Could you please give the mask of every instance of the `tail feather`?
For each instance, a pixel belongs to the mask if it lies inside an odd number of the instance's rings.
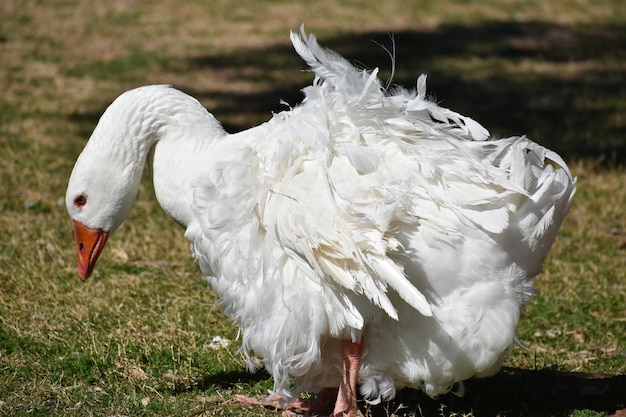
[[[432,133],[441,132],[447,134],[454,134],[470,140],[486,140],[490,135],[487,129],[471,118],[442,107],[426,99],[426,75],[421,75],[417,81],[417,93],[409,94],[402,89],[393,95],[385,95],[385,90],[377,76],[379,71],[377,67],[371,71],[359,70],[352,65],[349,61],[331,50],[323,48],[319,45],[314,35],[307,35],[302,25],[299,34],[292,31],[290,37],[296,51],[315,73],[317,86],[322,83],[332,90],[342,92],[349,100],[358,103],[368,102],[367,110],[372,110],[375,117],[383,116],[388,112],[381,110],[385,107],[395,108],[409,124],[411,131],[422,130]]]
[[[346,93],[352,96],[363,98],[370,92],[379,93],[383,90],[377,77],[378,69],[374,69],[371,73],[364,70],[358,70],[347,60],[335,52],[331,50],[321,47],[318,43],[316,37],[312,34],[307,35],[302,24],[300,28],[300,35],[292,31],[290,35],[291,40],[296,51],[315,73],[316,77],[316,83],[323,81],[331,85],[335,88],[341,88],[346,90]]]

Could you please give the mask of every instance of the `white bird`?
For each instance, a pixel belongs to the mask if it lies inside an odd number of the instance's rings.
[[[391,399],[399,387],[418,387],[433,398],[469,378],[494,375],[513,345],[520,312],[533,293],[532,278],[538,273],[575,193],[575,180],[560,156],[522,136],[494,140],[479,123],[426,99],[426,76],[418,77],[416,91],[383,87],[375,71],[360,70],[332,51],[326,50],[303,31],[290,37],[296,50],[316,74],[300,105],[274,115],[268,122],[232,135],[195,99],[169,86],[145,86],[124,93],[107,108],[73,168],[65,201],[74,225],[78,255],[78,273],[83,282],[90,274],[110,234],[122,224],[134,202],[147,157],[153,149],[154,186],[159,204],[183,228],[199,267],[219,297],[222,307],[243,332],[242,347],[251,370],[263,365],[274,379],[273,395],[262,401],[241,397],[240,401],[298,412],[316,411],[319,404],[298,399],[300,391],[319,392],[319,403],[333,395],[333,415],[361,415],[356,402],[358,383],[362,397],[372,402]]]

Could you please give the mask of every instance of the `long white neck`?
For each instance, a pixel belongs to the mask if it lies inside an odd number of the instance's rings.
[[[218,139],[227,135],[219,123],[195,98],[167,86],[147,86],[131,90],[123,94],[112,103],[102,117],[77,163],[71,178],[68,196],[76,195],[83,189],[107,190],[110,199],[118,197],[118,201],[105,208],[106,201],[99,205],[101,213],[88,213],[94,218],[102,216],[92,223],[115,230],[127,215],[136,196],[145,164],[151,149],[154,149],[154,174],[153,179],[157,198],[167,213],[181,224],[186,225],[190,221],[191,190],[194,180],[204,169],[208,169],[207,159],[211,154],[210,146]],[[97,164],[99,175],[89,175]],[[68,200],[68,208],[73,203]]]
[[[146,87],[153,102],[144,112],[147,123],[158,127],[157,134],[144,136],[143,140],[154,149],[153,164],[153,180],[156,196],[163,209],[179,224],[186,226],[191,219],[192,187],[197,177],[210,168],[212,152],[210,148],[217,139],[224,137],[226,133],[219,122],[194,98],[174,89],[157,86]]]
[[[189,224],[192,214],[191,210],[193,198],[193,186],[197,184],[197,179],[211,169],[215,156],[215,140],[226,135],[223,130],[217,130],[205,121],[197,120],[189,124],[185,123],[179,126],[171,126],[154,146],[153,165],[153,180],[156,197],[162,207],[176,222],[185,227]]]

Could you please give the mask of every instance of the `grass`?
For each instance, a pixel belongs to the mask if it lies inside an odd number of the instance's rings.
[[[507,369],[492,379],[469,382],[466,397],[445,396],[434,401],[415,391],[403,390],[393,402],[365,409],[369,415],[428,416],[603,416],[626,407],[626,356],[624,324],[626,320],[626,198],[624,160],[626,153],[626,8],[621,1],[490,1],[471,3],[450,0],[417,2],[352,0],[311,2],[165,1],[147,0],[130,5],[122,1],[5,1],[0,9],[0,200],[0,416],[79,416],[248,415],[253,411],[232,401],[234,394],[263,396],[272,385],[267,373],[248,374],[237,350],[237,333],[193,263],[181,231],[157,206],[147,172],[138,200],[126,224],[111,238],[94,276],[85,285],[76,280],[73,236],[62,200],[71,167],[105,107],[121,92],[141,84],[169,83],[198,97],[232,131],[259,123],[280,109],[280,98],[294,104],[310,78],[288,44],[288,31],[303,22],[327,45],[368,67],[380,66],[388,75],[389,59],[371,40],[390,46],[389,33],[394,34],[398,58],[395,81],[411,86],[418,72],[428,72],[431,92],[445,105],[478,119],[494,132],[505,136],[524,133],[564,154],[579,179],[576,201],[536,283],[540,293],[530,304],[519,326],[519,338],[528,349],[516,348],[506,362]],[[232,341],[226,348],[211,343],[216,335]],[[276,415],[270,411],[253,410],[258,415]]]

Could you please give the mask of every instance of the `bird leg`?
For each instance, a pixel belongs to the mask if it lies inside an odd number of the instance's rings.
[[[341,350],[343,367],[342,380],[340,385],[334,410],[332,416],[337,417],[347,416],[348,417],[359,417],[363,416],[356,403],[357,393],[356,387],[361,358],[362,348],[361,342],[353,342],[350,340],[341,340]]]
[[[284,410],[285,408],[283,404],[279,395],[274,395],[265,399],[261,400],[254,398],[246,396],[240,395],[236,395],[235,400],[243,404],[262,407],[269,409],[280,410]]]
[[[244,404],[258,406],[283,412],[284,416],[321,415],[331,407],[334,398],[336,397],[334,409],[330,417],[364,417],[359,409],[356,401],[357,397],[357,382],[362,350],[362,343],[349,340],[342,340],[340,345],[342,358],[342,379],[338,390],[334,388],[326,388],[320,391],[315,399],[296,399],[286,404],[281,399],[280,395],[275,395],[263,400],[260,400],[245,396],[237,396],[236,400]]]
[[[319,416],[327,415],[328,412],[332,407],[337,397],[338,388],[324,388],[317,393],[316,398],[312,399],[303,399],[299,398],[285,404],[279,395],[274,395],[262,400],[255,399],[247,396],[237,395],[235,399],[239,402],[243,404],[263,407],[272,410],[282,411],[283,416],[289,416],[289,417],[314,415]]]

